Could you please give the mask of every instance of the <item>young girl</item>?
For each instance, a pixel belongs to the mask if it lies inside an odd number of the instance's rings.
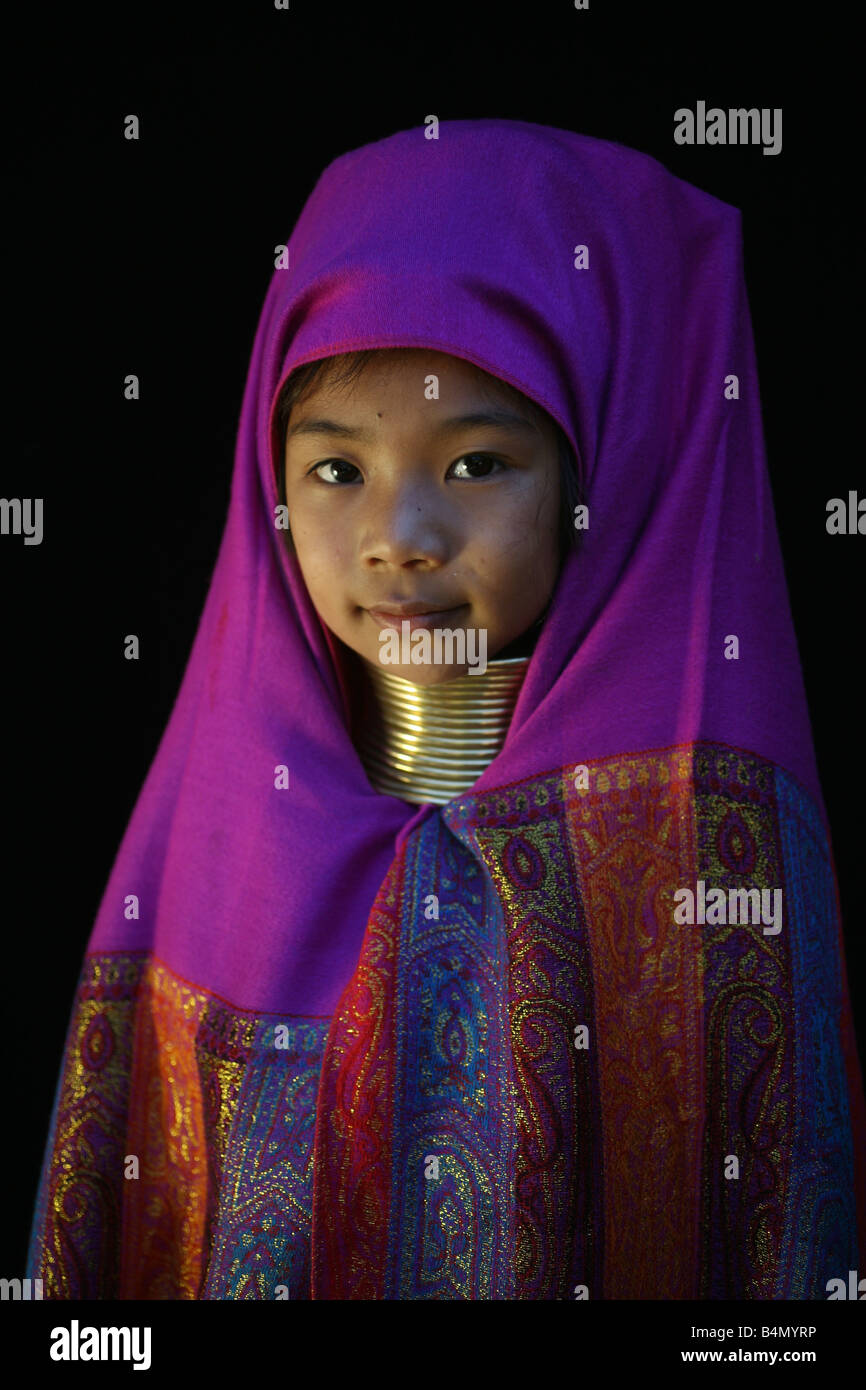
[[[481,119],[404,132],[336,159],[318,181],[274,274],[255,341],[241,419],[228,517],[203,616],[177,702],[116,859],[85,959],[54,1108],[27,1269],[51,1298],[818,1299],[866,1262],[862,1085],[848,1004],[834,868],[768,484],[738,211],[672,176],[653,158],[614,144],[520,122]]]

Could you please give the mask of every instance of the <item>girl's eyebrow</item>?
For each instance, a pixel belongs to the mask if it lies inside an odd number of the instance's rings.
[[[529,420],[505,410],[495,410],[468,413],[441,422],[433,428],[436,436],[446,436],[468,428],[494,428],[514,433],[535,434],[537,429]],[[367,443],[372,442],[372,436],[369,431],[324,418],[310,418],[298,422],[289,428],[286,436],[287,440],[297,435],[318,434],[342,438],[348,438]]]

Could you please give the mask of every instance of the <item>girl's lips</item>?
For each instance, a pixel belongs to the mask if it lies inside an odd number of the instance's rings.
[[[450,628],[469,605],[464,604],[454,608],[413,615],[392,614],[373,609],[366,610],[380,629],[394,628],[400,633],[402,622],[409,623],[410,632],[419,629]]]

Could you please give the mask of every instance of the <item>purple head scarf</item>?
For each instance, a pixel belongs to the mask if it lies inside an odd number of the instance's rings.
[[[31,1244],[31,1267],[54,1297],[349,1297],[438,1298],[687,1297],[825,1298],[826,1280],[857,1266],[857,1191],[862,1208],[862,1097],[847,996],[832,856],[767,477],[738,210],[674,177],[654,159],[622,146],[528,123],[492,119],[442,124],[438,140],[412,129],[339,157],[323,172],[288,241],[288,267],[274,272],[256,334],[241,415],[228,516],[201,623],[176,703],[115,862],[89,944],[58,1089]],[[566,559],[501,751],[466,795],[444,806],[411,806],[372,790],[349,734],[350,695],[338,653],[275,526],[278,388],[299,364],[364,348],[437,348],[516,387],[557,421],[574,447],[590,516],[581,553]],[[702,879],[708,887],[783,888],[784,927],[675,924],[673,893]],[[123,1156],[140,1155],[141,1180],[123,1183]],[[435,924],[418,907],[433,892],[443,905]],[[725,1181],[728,1155],[740,1163],[740,1183]],[[650,1154],[654,1178],[637,1181]]]

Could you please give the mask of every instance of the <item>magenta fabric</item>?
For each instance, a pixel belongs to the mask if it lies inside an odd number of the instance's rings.
[[[357,960],[369,910],[401,839],[431,808],[416,808],[372,791],[350,739],[335,648],[272,521],[277,501],[271,411],[280,384],[303,361],[362,348],[424,345],[467,359],[533,398],[560,423],[577,452],[591,513],[581,558],[568,557],[503,749],[476,784],[476,790],[605,755],[705,739],[748,749],[791,771],[822,804],[764,454],[756,366],[743,274],[740,211],[670,175],[654,158],[612,143],[522,122],[491,119],[442,123],[437,141],[415,128],[339,157],[322,173],[289,239],[289,268],[274,272],[256,335],[239,428],[229,511],[199,630],[172,714],[117,855],[88,950],[150,950],[173,970],[245,1008],[330,1015]],[[290,790],[273,790],[275,765],[289,767]],[[739,661],[723,656],[728,634],[739,637]],[[128,894],[140,898],[138,921],[123,914]],[[729,375],[739,378],[739,399],[724,396]],[[579,245],[588,247],[588,269],[573,266]]]

